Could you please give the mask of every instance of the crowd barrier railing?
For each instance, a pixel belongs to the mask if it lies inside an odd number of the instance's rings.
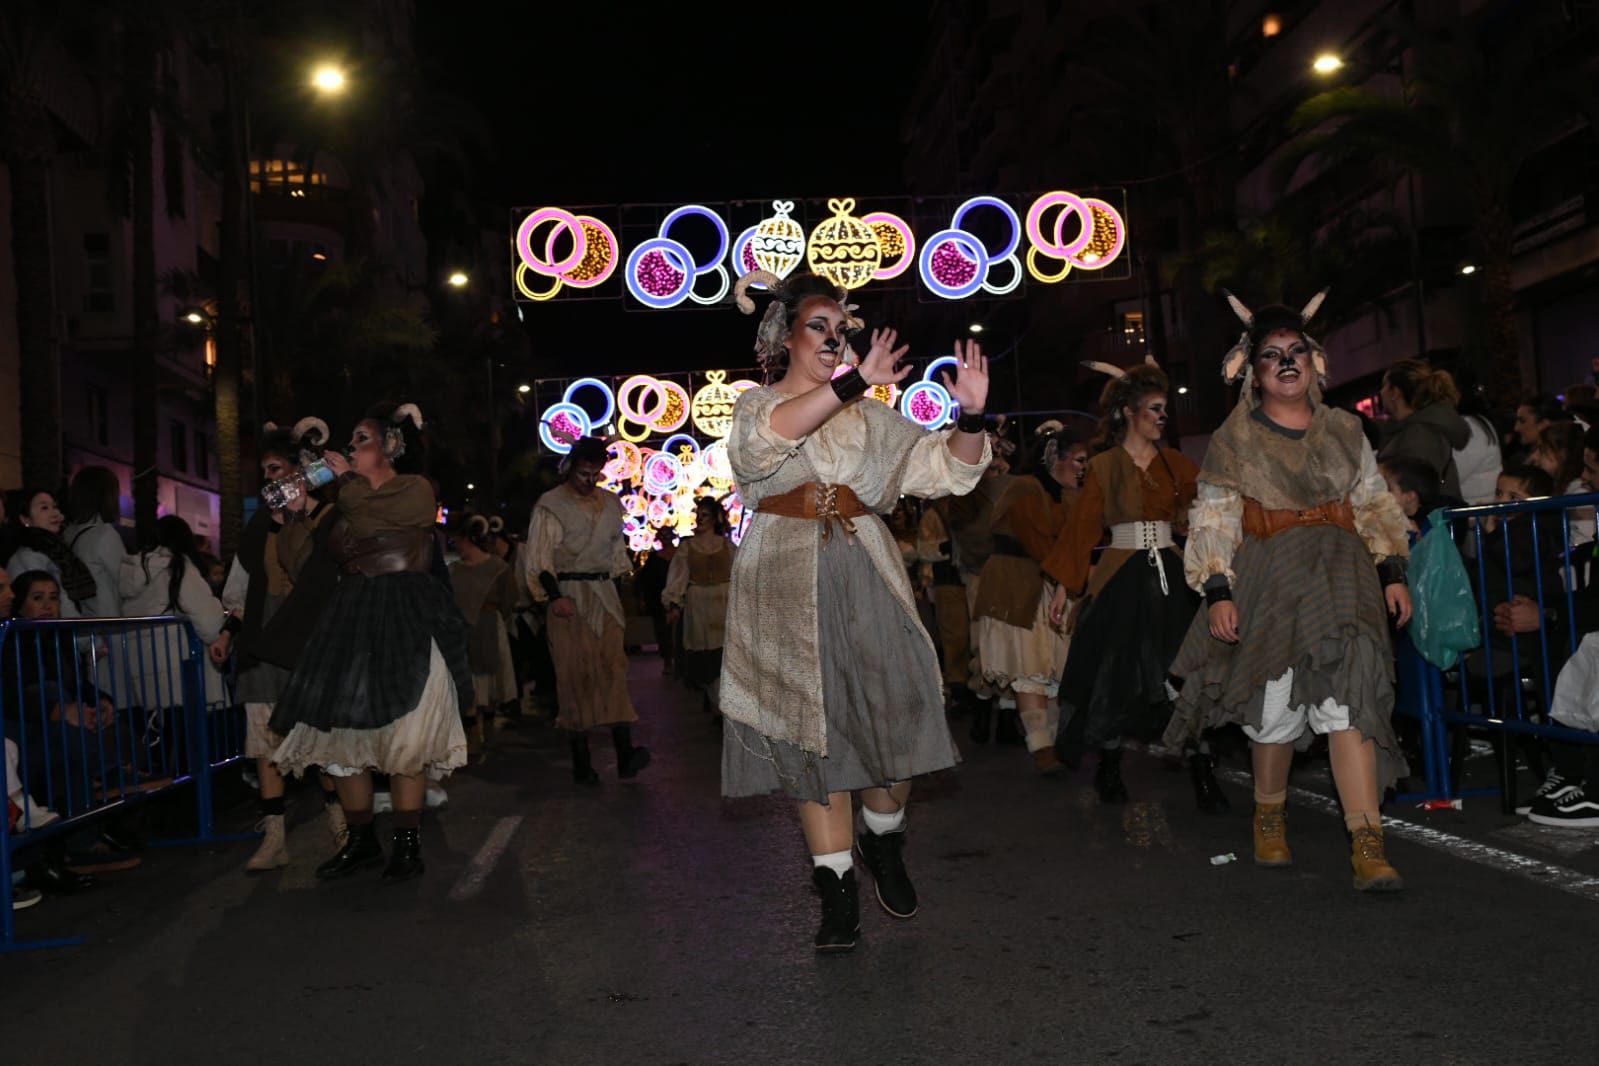
[[[1516,753],[1530,738],[1599,744],[1599,733],[1558,723],[1550,715],[1557,677],[1587,631],[1599,630],[1599,559],[1595,555],[1593,516],[1599,493],[1455,508],[1445,513],[1449,529],[1465,564],[1482,640],[1447,671],[1424,660],[1404,633],[1396,640],[1397,713],[1419,722],[1426,792],[1405,798],[1451,800],[1471,795],[1498,794],[1507,813],[1516,806]],[[1498,766],[1498,785],[1464,790],[1459,787],[1466,739],[1472,731],[1484,731],[1494,736]],[[1523,597],[1522,624],[1535,621],[1535,629],[1500,628],[1501,606],[1511,604]]]
[[[67,838],[110,814],[193,785],[196,833],[182,840],[152,841],[162,845],[209,843],[236,838],[215,833],[213,777],[216,770],[241,757],[244,731],[242,712],[233,705],[220,675],[207,662],[206,649],[185,618],[163,617],[0,621],[0,720],[5,724],[7,816],[0,820],[0,952],[82,943],[81,937],[18,941],[13,907],[13,873],[17,866],[64,853]]]

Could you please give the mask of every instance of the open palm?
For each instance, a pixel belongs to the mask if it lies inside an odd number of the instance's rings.
[[[977,340],[955,342],[955,357],[959,364],[958,376],[953,381],[947,371],[941,374],[944,386],[964,413],[980,413],[984,411],[989,388],[989,376],[988,361]]]

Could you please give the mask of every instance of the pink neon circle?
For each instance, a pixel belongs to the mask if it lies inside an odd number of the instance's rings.
[[[578,232],[582,235],[583,244],[580,246],[585,258],[587,253],[587,233],[581,224],[588,223],[593,225],[609,243],[611,254],[604,268],[593,278],[582,280],[571,277],[564,273],[560,275],[562,281],[578,288],[587,288],[596,286],[607,280],[615,270],[618,263],[618,243],[614,233],[605,223],[591,216],[574,216],[579,224]],[[561,231],[559,227],[552,229],[546,244],[546,260],[552,259],[554,252],[554,244]]]
[[[881,268],[873,273],[873,280],[881,281],[896,278],[905,272],[916,260],[916,242],[914,234],[904,220],[888,212],[874,212],[860,217],[869,226],[877,222],[887,223],[899,231],[905,243],[905,250],[895,265],[887,268]]]
[[[657,421],[664,418],[670,402],[663,398],[661,409],[656,420],[651,420],[650,427],[662,433],[676,433],[690,418],[690,401],[687,391],[680,385],[675,382],[657,380],[657,383],[667,392],[676,394],[681,401],[679,417],[673,422]]]
[[[516,238],[516,247],[524,263],[535,272],[547,276],[555,276],[571,270],[582,262],[586,251],[586,237],[582,226],[576,216],[559,208],[547,207],[531,213],[519,226]],[[559,263],[541,262],[535,258],[531,243],[532,232],[539,224],[554,219],[573,232],[574,248],[570,256]]]
[[[637,375],[626,380],[616,393],[617,409],[621,416],[640,425],[650,426],[666,413],[669,401],[666,390],[666,383],[646,375]],[[632,404],[631,398],[637,385],[652,392],[658,401],[647,416]]]
[[[1083,263],[1076,253],[1069,260],[1076,266],[1088,270],[1102,269],[1117,258],[1125,245],[1126,235],[1125,222],[1115,208],[1103,200],[1090,198],[1085,200],[1085,204],[1091,208],[1098,208],[1109,216],[1116,233],[1112,248],[1101,258],[1093,262]],[[1095,228],[1092,211],[1087,216],[1089,223],[1086,230],[1091,240]]]
[[[1085,199],[1069,192],[1059,191],[1045,194],[1037,199],[1029,209],[1025,222],[1027,236],[1037,249],[1052,258],[1066,259],[1079,253],[1092,240],[1093,230],[1092,214]],[[1061,232],[1065,218],[1075,212],[1082,221],[1082,233],[1069,245],[1061,244]],[[1057,215],[1054,225],[1054,241],[1046,241],[1040,227],[1044,211],[1058,205],[1067,208]]]

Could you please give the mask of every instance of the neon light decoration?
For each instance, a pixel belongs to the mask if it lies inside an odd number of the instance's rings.
[[[569,453],[574,442],[592,431],[592,424],[586,411],[577,405],[562,401],[547,408],[541,416],[539,426],[539,438],[551,451],[564,455]]]
[[[691,204],[676,209],[667,215],[654,238],[641,242],[628,256],[624,277],[628,289],[639,302],[656,309],[675,307],[686,299],[702,304],[714,304],[725,297],[732,281],[723,262],[730,248],[729,231],[725,222],[715,211],[701,205]],[[702,263],[696,261],[687,246],[669,237],[672,227],[688,217],[701,217],[711,222],[718,236],[715,254]],[[718,278],[713,296],[696,290],[697,280],[708,273]]]
[[[758,267],[768,271],[780,278],[786,278],[800,262],[806,247],[805,235],[801,226],[790,217],[795,205],[794,201],[773,200],[774,214],[764,220],[755,228],[750,244],[750,256]],[[742,263],[741,259],[735,257],[735,263]]]
[[[1023,235],[1023,225],[1015,210],[1005,201],[993,196],[976,196],[965,201],[953,213],[949,227],[930,238],[917,262],[923,283],[937,295],[947,299],[961,299],[983,290],[995,295],[1007,295],[1021,285],[1023,266],[1015,256]],[[962,228],[967,216],[979,208],[999,211],[1009,224],[1009,235],[1000,250],[990,251],[977,236]],[[989,275],[994,264],[1006,264],[1012,271],[1002,283],[991,282]]]
[[[924,380],[913,383],[902,392],[900,404],[901,412],[909,419],[924,428],[931,429],[942,426],[952,418],[956,409],[955,403],[945,388],[939,383]]]
[[[914,234],[908,224],[898,216],[888,212],[874,212],[860,217],[871,228],[878,239],[883,264],[872,274],[872,280],[881,281],[891,280],[900,276],[915,262],[916,242]]]
[[[576,215],[558,208],[544,207],[529,213],[518,227],[515,240],[519,261],[515,275],[515,283],[519,292],[528,299],[539,302],[553,298],[566,284],[578,288],[592,288],[607,280],[617,267],[619,244],[613,231],[604,223],[593,217]],[[547,223],[554,223],[544,240],[544,253],[541,258],[535,251],[534,233]],[[528,284],[527,276],[530,272],[550,279],[550,287],[537,292]],[[572,248],[564,258],[556,259],[556,242],[565,234]]]
[[[705,436],[717,439],[725,438],[730,430],[734,404],[741,390],[725,382],[726,371],[706,371],[707,384],[692,397],[691,418],[696,429]]]
[[[641,462],[640,451],[635,444],[620,439],[608,445],[607,452],[613,457],[604,467],[602,473],[606,480],[616,482],[628,481],[639,473]]]
[[[649,423],[655,431],[662,433],[673,433],[681,429],[688,421],[690,410],[690,399],[686,390],[674,381],[661,381],[660,384],[665,390],[667,397],[665,411]]]
[[[665,452],[657,452],[644,461],[643,468],[643,486],[646,492],[658,496],[677,491],[681,478],[681,466],[676,456]]]
[[[955,356],[943,356],[931,361],[922,376],[922,380],[941,384],[940,372],[946,367],[958,371],[959,361]]]
[[[1026,270],[1037,282],[1049,284],[1061,281],[1075,268],[1085,270],[1101,270],[1116,260],[1125,246],[1127,225],[1118,212],[1104,200],[1081,197],[1069,192],[1055,191],[1039,197],[1029,209],[1026,218],[1026,234],[1032,245],[1026,256]],[[1078,231],[1073,240],[1065,241],[1062,236],[1068,216],[1076,220]],[[1040,256],[1058,261],[1062,265],[1053,273],[1047,273],[1037,264]],[[1058,207],[1049,236],[1045,234],[1043,222],[1045,214]]]
[[[583,388],[598,390],[605,400],[604,413],[597,417],[590,416],[591,427],[608,425],[616,411],[616,399],[609,386],[597,378],[580,378],[569,385],[562,397],[562,403],[574,404],[573,395]]]
[[[829,199],[828,206],[834,215],[820,224],[812,231],[807,251],[808,263],[813,271],[846,290],[856,289],[870,281],[879,268],[882,260],[882,250],[872,226],[851,214],[856,204],[853,198]]]

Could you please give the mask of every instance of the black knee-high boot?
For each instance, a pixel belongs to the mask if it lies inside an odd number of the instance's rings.
[[[572,759],[572,772],[574,782],[581,785],[598,785],[599,779],[593,768],[590,753],[588,735],[583,732],[575,732],[570,735]]]
[[[611,730],[616,756],[619,777],[625,779],[634,777],[649,764],[652,757],[648,748],[632,745],[630,725],[612,725]]]

